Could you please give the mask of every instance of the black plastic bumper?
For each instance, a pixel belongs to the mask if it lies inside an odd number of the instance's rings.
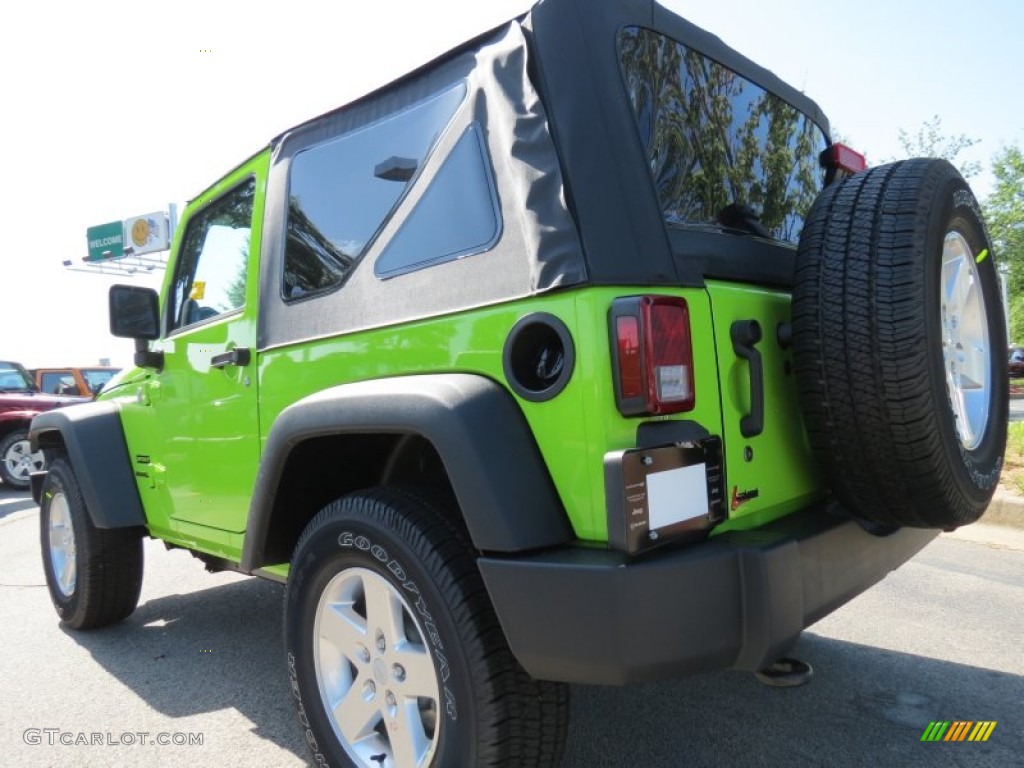
[[[515,559],[483,557],[478,563],[511,649],[524,668],[535,678],[594,684],[614,684],[661,679],[716,668],[759,670],[783,654],[797,639],[802,630],[874,584],[918,552],[939,533],[933,530],[903,529],[885,537],[872,536],[848,518],[830,516],[820,509],[789,516],[755,531],[730,532],[703,543],[634,560],[609,550],[563,549]]]

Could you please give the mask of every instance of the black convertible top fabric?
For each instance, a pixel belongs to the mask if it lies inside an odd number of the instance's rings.
[[[581,284],[698,286],[721,265],[734,265],[738,271],[725,275],[785,286],[792,266],[791,249],[745,238],[667,231],[621,74],[617,38],[623,27],[647,27],[713,59],[793,105],[828,133],[828,121],[813,101],[706,32],[650,0],[541,0],[525,15],[469,41],[398,80],[354,102],[298,126],[273,140],[274,156],[268,188],[261,281],[265,310],[260,316],[260,347],[443,314]],[[459,81],[466,84],[468,97],[448,130],[452,136],[473,122],[486,137],[503,218],[501,237],[490,252],[384,280],[373,276],[373,262],[381,249],[371,245],[342,288],[344,299],[331,298],[337,291],[290,303],[280,294],[290,158],[310,146],[367,126]],[[380,231],[383,245],[440,165],[438,159],[428,160],[422,179]],[[444,155],[452,142],[444,138],[436,151]]]

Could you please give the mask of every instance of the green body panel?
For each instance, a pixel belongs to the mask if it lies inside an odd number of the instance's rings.
[[[132,456],[149,456],[149,465],[135,466],[152,534],[170,541],[236,561],[240,558],[245,522],[262,446],[279,413],[299,399],[339,384],[412,374],[462,372],[484,376],[505,386],[501,350],[510,330],[526,313],[545,312],[558,316],[569,329],[577,350],[575,368],[567,388],[554,399],[538,403],[516,398],[531,428],[578,539],[600,545],[608,540],[603,462],[607,452],[636,447],[636,428],[650,417],[623,417],[616,409],[607,312],[615,298],[652,292],[636,286],[588,288],[516,301],[406,324],[305,341],[263,351],[248,368],[209,369],[209,357],[232,346],[251,346],[255,339],[255,278],[250,272],[248,303],[238,315],[161,341],[167,365],[162,373],[127,377],[128,384],[110,394],[119,398]],[[692,333],[696,402],[692,412],[659,418],[693,421],[725,441],[727,501],[733,493],[757,490],[758,496],[738,506],[716,531],[755,527],[807,504],[821,495],[798,411],[789,355],[774,342],[774,328],[789,319],[789,295],[730,284],[712,284],[707,288],[658,292],[687,299]],[[767,335],[758,347],[765,360],[766,420],[764,433],[748,440],[739,433],[739,421],[750,405],[748,365],[732,352],[728,326],[736,319],[758,318]]]
[[[729,521],[717,528],[716,532],[757,526],[793,511],[823,496],[825,484],[817,474],[800,413],[791,349],[783,349],[777,341],[777,330],[781,324],[791,322],[791,299],[788,293],[745,285],[709,281],[707,287],[712,303],[722,401],[722,414],[727,486],[726,498],[729,503]],[[761,326],[763,338],[756,346],[761,355],[764,373],[765,428],[761,434],[748,438],[743,436],[740,429],[741,418],[750,411],[751,397],[750,374],[748,362],[734,353],[729,330],[734,321],[756,319]]]
[[[673,291],[655,291],[636,286],[585,289],[577,292],[578,324],[576,330],[577,348],[586,350],[586,354],[578,355],[576,375],[585,391],[584,417],[579,423],[586,436],[587,465],[589,496],[587,507],[571,507],[565,503],[579,538],[607,542],[607,517],[604,478],[604,458],[606,453],[636,447],[637,427],[645,421],[668,420],[684,420],[697,422],[712,434],[720,434],[721,422],[710,306],[706,292],[699,289],[681,289]],[[608,315],[612,303],[616,298],[654,293],[686,298],[690,318],[694,365],[695,408],[690,412],[664,417],[623,417],[616,406]]]
[[[151,371],[130,386],[119,387],[109,395],[121,404],[125,433],[151,533],[180,545],[238,560],[260,454],[257,382],[249,367],[228,366],[220,370],[211,366],[212,357],[236,347],[255,350],[260,242],[265,183],[269,162],[269,151],[256,156],[208,190],[186,209],[172,250],[176,256],[191,218],[208,202],[253,176],[257,180],[243,307],[200,325],[184,328],[152,345],[165,355],[162,371]],[[165,303],[175,274],[171,268],[167,273],[162,297]]]
[[[635,288],[592,288],[523,300],[408,324],[299,343],[263,352],[259,359],[260,421],[264,426],[264,438],[281,411],[300,398],[342,383],[411,374],[461,372],[481,375],[505,385],[501,349],[513,325],[526,314],[545,311],[560,318],[569,329],[577,348],[576,367],[567,388],[554,399],[540,403],[517,399],[530,426],[578,538],[602,542],[607,540],[603,462],[606,451],[635,447],[636,428],[641,419],[622,417],[615,407],[607,314],[613,298],[642,292]],[[685,417],[698,421],[715,434],[719,429],[717,382],[714,363],[696,367],[697,409]],[[691,318],[708,331],[694,337],[695,355],[713,361],[715,352],[710,327],[710,310],[706,293],[697,289],[671,292],[689,299]]]
[[[785,293],[726,283],[709,283],[706,289],[657,290],[687,300],[690,315],[696,400],[692,411],[668,417],[623,417],[616,408],[608,317],[614,299],[653,292],[645,286],[583,287],[382,328],[316,338],[256,351],[260,244],[269,152],[250,159],[188,206],[174,244],[175,260],[191,219],[208,203],[252,176],[257,180],[243,307],[181,330],[153,344],[164,356],[163,370],[129,372],[122,385],[103,396],[119,402],[129,450],[152,535],[233,561],[240,560],[250,503],[264,443],[281,411],[304,397],[340,384],[413,374],[462,372],[481,375],[507,387],[502,366],[503,346],[514,324],[528,313],[545,312],[559,317],[569,329],[576,348],[575,370],[564,392],[543,403],[517,398],[578,539],[599,546],[608,542],[604,461],[607,453],[635,447],[638,425],[657,418],[693,421],[724,440],[727,502],[739,494],[747,497],[715,531],[754,527],[803,506],[822,495],[799,415],[790,355],[774,340],[778,324],[789,321],[790,297]],[[739,420],[750,408],[749,366],[733,352],[728,328],[740,319],[758,319],[766,336],[758,346],[764,360],[766,415],[764,433],[748,440],[740,434]],[[250,365],[213,368],[211,358],[237,347],[254,351]],[[174,271],[168,270],[163,293],[165,305],[173,285]],[[321,301],[345,301],[343,290]]]

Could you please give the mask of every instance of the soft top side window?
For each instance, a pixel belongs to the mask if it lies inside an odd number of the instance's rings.
[[[460,84],[375,123],[301,151],[291,160],[282,294],[287,301],[330,290],[342,284],[411,185],[439,137],[465,97],[466,85]]]
[[[373,266],[378,277],[386,278],[483,252],[491,248],[498,239],[501,219],[492,172],[480,126],[474,122],[466,130],[433,178],[423,195],[384,248]]]

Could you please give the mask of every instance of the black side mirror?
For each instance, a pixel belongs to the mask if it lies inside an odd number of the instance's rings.
[[[159,339],[159,302],[158,295],[153,289],[126,285],[114,285],[109,289],[110,332],[116,337],[147,340]]]
[[[159,304],[158,294],[153,289],[126,285],[115,285],[110,287],[109,300],[110,332],[117,337],[134,339],[136,343],[135,364],[141,367],[162,368],[163,353],[149,351],[147,341],[156,339],[160,337]]]

